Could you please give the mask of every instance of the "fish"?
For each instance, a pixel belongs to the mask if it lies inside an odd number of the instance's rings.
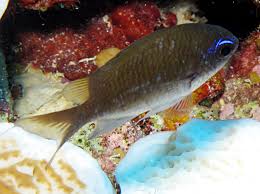
[[[58,147],[54,155],[71,136],[86,123],[95,122],[95,127],[94,131],[88,138],[94,138],[110,131],[143,113],[147,113],[143,119],[162,111],[174,105],[177,109],[184,108],[188,103],[190,94],[220,70],[227,63],[238,47],[239,42],[237,38],[229,31],[220,26],[207,24],[183,24],[177,26],[158,30],[136,41],[126,48],[121,51],[114,57],[92,74],[87,77],[70,82],[62,91],[62,95],[68,100],[74,103],[75,106],[69,109],[31,117],[18,119],[15,124],[28,131],[50,139],[56,139],[58,142]]]

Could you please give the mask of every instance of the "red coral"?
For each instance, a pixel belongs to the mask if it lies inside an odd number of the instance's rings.
[[[111,47],[125,48],[129,43],[123,33],[116,27],[109,27],[102,19],[93,21],[87,28],[75,32],[73,29],[65,28],[57,30],[49,34],[36,33],[32,32],[27,32],[20,35],[21,49],[20,55],[21,63],[26,64],[30,64],[41,69],[45,72],[59,72],[64,73],[65,77],[72,80],[88,75],[97,68],[93,63],[82,60],[96,55],[103,49]]]
[[[97,67],[96,65],[83,62],[80,63],[76,65],[68,65],[64,67],[64,75],[67,79],[71,80],[75,80],[81,77],[86,77],[84,76],[88,75],[97,69]]]
[[[260,32],[258,31],[259,32],[254,32],[246,41],[242,43],[241,48],[241,50],[232,58],[230,69],[228,73],[228,78],[237,77],[241,77],[248,76],[248,75],[255,66],[259,64],[260,50],[260,46],[258,46],[258,42],[260,41]]]
[[[168,27],[175,26],[177,23],[177,18],[175,14],[171,12],[168,12],[164,14],[162,18],[162,23],[163,27]]]
[[[143,36],[148,34],[154,31],[156,26],[159,24],[160,14],[160,12],[157,6],[153,3],[130,3],[132,4],[127,4],[116,8],[111,15],[112,23],[117,26],[121,28],[124,32],[129,40],[133,41],[142,37]]]
[[[77,5],[75,4],[79,2],[78,0],[19,0],[18,2],[20,5],[21,6],[28,9],[41,10],[47,9],[51,7],[52,7],[57,4],[62,4],[66,7],[71,7]]]
[[[208,98],[213,98],[217,96],[224,91],[225,81],[225,74],[224,70],[222,70],[219,72],[208,81],[205,83],[199,88],[194,92],[194,102],[196,103],[200,102],[205,99]]]
[[[18,54],[19,56],[18,62],[26,65],[30,63],[33,67],[40,68],[45,72],[58,72],[63,73],[66,78],[70,80],[74,80],[85,76],[96,70],[97,67],[91,61],[85,60],[95,56],[102,50],[111,47],[116,47],[122,49],[128,46],[132,42],[143,36],[152,32],[163,22],[169,26],[176,24],[176,15],[168,13],[162,18],[160,18],[160,12],[155,3],[134,3],[130,3],[117,7],[107,18],[93,19],[87,26],[83,27],[79,30],[74,30],[70,28],[64,28],[58,29],[50,33],[45,33],[27,32],[19,34],[19,39],[21,43],[21,48]]]

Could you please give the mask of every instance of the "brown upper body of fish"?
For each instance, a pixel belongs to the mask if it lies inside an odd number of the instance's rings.
[[[73,108],[58,112],[18,120],[16,124],[21,126],[26,130],[33,132],[45,137],[59,140],[59,148],[80,128],[85,124],[89,122],[96,121],[96,128],[91,137],[92,138],[118,127],[140,114],[149,111],[148,116],[154,114],[180,102],[205,82],[224,66],[238,47],[238,39],[229,31],[219,26],[204,24],[184,24],[175,27],[159,30],[133,43],[127,48],[123,50],[99,69],[88,77],[68,83],[63,92],[64,97],[78,105]]]

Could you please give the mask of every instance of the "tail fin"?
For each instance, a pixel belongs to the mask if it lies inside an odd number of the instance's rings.
[[[26,130],[39,135],[46,138],[50,139],[54,139],[58,141],[58,145],[57,149],[51,159],[49,163],[52,161],[58,151],[67,140],[84,124],[86,124],[79,120],[80,112],[80,106],[76,106],[76,107],[69,109],[57,112],[50,113],[48,114],[31,117],[18,120],[15,124],[21,127]],[[81,105],[87,101],[89,97],[89,78],[85,78],[79,79],[71,82],[65,87],[62,93],[66,99],[73,102],[77,105]]]
[[[78,112],[77,107],[69,109],[63,111],[51,113],[44,115],[35,116],[30,118],[26,118],[16,121],[16,125],[20,126],[24,129],[28,131],[49,139],[53,139],[57,140],[58,144],[57,150],[56,150],[49,163],[52,161],[58,151],[67,140],[81,127],[78,122]]]

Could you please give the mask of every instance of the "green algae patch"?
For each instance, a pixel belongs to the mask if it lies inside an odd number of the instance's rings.
[[[251,79],[252,84],[259,84],[260,82],[260,76],[256,73],[258,72],[251,72],[249,76],[250,76],[250,81]]]
[[[235,118],[251,118],[252,116],[252,111],[257,110],[255,109],[259,108],[259,105],[257,101],[251,101],[253,102],[249,102],[248,104],[241,105],[236,107],[235,110],[235,114],[234,112]]]
[[[214,103],[211,107],[202,106],[198,105],[193,108],[192,113],[191,112],[192,117],[201,119],[212,120],[218,120],[219,118],[220,109],[220,105],[218,103]]]
[[[88,152],[90,152],[94,150],[98,152],[103,151],[103,147],[101,145],[101,138],[97,138],[90,140],[89,141],[88,137],[91,133],[94,128],[94,125],[92,124],[87,124],[75,133],[71,139],[71,142],[75,145],[76,145],[85,150]]]

